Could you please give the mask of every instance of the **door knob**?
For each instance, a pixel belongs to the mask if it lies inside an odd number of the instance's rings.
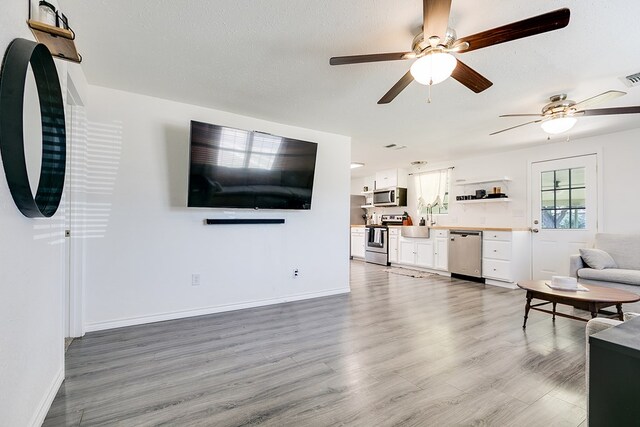
[[[537,228],[533,228],[532,227],[531,232],[536,233],[540,232],[539,231]]]

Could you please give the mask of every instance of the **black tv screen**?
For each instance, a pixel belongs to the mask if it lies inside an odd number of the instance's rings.
[[[258,132],[191,121],[190,146],[190,163],[188,197],[188,207],[273,209],[310,209],[311,205],[317,147],[317,143],[299,140]]]

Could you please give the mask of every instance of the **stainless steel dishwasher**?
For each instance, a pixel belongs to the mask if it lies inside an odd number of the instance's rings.
[[[449,270],[451,273],[474,277],[482,278],[482,231],[450,230],[449,235],[450,241],[448,246],[449,266]]]

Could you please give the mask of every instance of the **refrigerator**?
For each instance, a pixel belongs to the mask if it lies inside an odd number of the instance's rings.
[[[366,210],[360,207],[365,204],[366,200],[365,196],[359,195],[350,195],[350,225],[365,225],[366,221],[363,215],[366,215]]]

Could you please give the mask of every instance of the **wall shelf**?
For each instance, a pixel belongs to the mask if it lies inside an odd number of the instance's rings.
[[[458,200],[454,201],[457,203],[464,204],[472,204],[477,203],[475,204],[489,203],[510,202],[512,201],[512,199],[505,197],[501,198],[494,198],[480,199],[462,200]]]
[[[39,21],[29,19],[27,23],[37,41],[47,46],[52,56],[69,61],[77,63],[81,63],[82,57],[77,51],[74,40],[76,35],[73,31],[49,25]]]
[[[510,182],[513,180],[506,176],[500,177],[493,177],[474,179],[468,179],[457,180],[455,184],[457,186],[465,186],[470,185],[483,184],[495,182]]]

